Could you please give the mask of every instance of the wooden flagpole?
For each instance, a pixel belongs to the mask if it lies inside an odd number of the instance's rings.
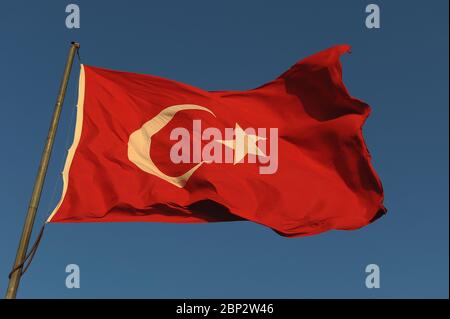
[[[56,102],[48,133],[37,174],[22,232],[12,272],[10,278],[5,298],[8,299],[15,299],[22,274],[23,263],[26,255],[36,215],[47,170],[55,137],[68,83],[73,62],[76,53],[80,46],[77,42],[72,42],[70,48],[65,67]]]

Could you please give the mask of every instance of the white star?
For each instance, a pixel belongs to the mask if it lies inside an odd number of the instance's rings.
[[[248,154],[252,154],[258,156],[266,156],[262,150],[256,145],[257,141],[262,140],[266,140],[266,138],[261,137],[257,135],[247,134],[236,122],[234,132],[235,138],[232,140],[215,140],[221,143],[225,145],[225,146],[234,150],[234,164],[238,163]]]

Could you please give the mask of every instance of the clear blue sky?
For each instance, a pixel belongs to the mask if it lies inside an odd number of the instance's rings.
[[[18,296],[30,298],[119,297],[284,297],[295,298],[328,297],[448,297],[449,240],[449,192],[448,1],[375,1],[381,8],[381,30],[365,29],[365,7],[370,1],[253,1],[77,1],[81,9],[81,29],[71,31],[65,27],[67,1],[2,1],[0,5],[0,133],[0,203],[0,293],[4,294],[33,184],[70,41],[76,40],[81,43],[80,55],[86,64],[122,70],[159,75],[210,90],[249,89],[273,79],[298,59],[339,43],[352,44],[353,53],[344,57],[344,80],[352,95],[367,101],[374,108],[364,131],[375,167],[383,182],[388,214],[373,224],[356,231],[333,231],[313,237],[287,239],[262,226],[246,222],[188,225],[148,223],[74,224],[50,224],[31,267],[24,277]],[[76,61],[70,84],[37,220],[37,227],[57,202],[61,189],[60,173],[65,155],[72,138],[79,66]],[[65,266],[74,262],[81,267],[81,289],[65,288]],[[365,265],[377,263],[381,269],[381,289],[365,288]]]

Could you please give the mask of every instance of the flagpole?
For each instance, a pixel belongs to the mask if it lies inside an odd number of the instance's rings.
[[[74,58],[76,53],[80,46],[77,42],[72,42],[70,48],[65,67],[56,102],[48,133],[37,174],[22,232],[12,272],[10,278],[5,298],[8,299],[15,299],[22,274],[22,270],[24,259],[26,255],[38,207],[51,153],[55,137],[67,87]]]

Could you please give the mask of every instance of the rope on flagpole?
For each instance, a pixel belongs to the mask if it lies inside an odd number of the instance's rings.
[[[77,52],[76,50],[78,61],[81,65],[82,64],[82,60],[80,54],[80,49],[79,46]]]
[[[36,253],[42,238],[44,231],[47,221],[46,223],[47,217],[43,222],[43,223],[39,232],[31,248],[21,263],[15,266],[9,273],[8,278],[10,279],[15,272],[20,270],[20,276],[22,276],[29,268]],[[57,181],[55,181],[48,209],[46,210],[50,210],[50,206],[52,203],[56,195]],[[67,149],[69,145],[70,129],[66,131],[65,145],[65,149]],[[76,51],[79,64],[81,64],[82,60],[79,51],[79,45]],[[73,119],[75,113],[76,107],[73,107],[71,113],[69,120]],[[64,164],[64,157],[63,157],[60,170],[61,171]],[[72,41],[72,45],[74,44]]]
[[[44,223],[41,228],[39,233],[35,240],[35,241],[29,252],[26,255],[23,261],[12,269],[8,276],[10,280],[12,276],[16,271],[20,270],[20,275],[22,276],[28,269],[38,248],[42,238],[44,231],[46,223]]]

